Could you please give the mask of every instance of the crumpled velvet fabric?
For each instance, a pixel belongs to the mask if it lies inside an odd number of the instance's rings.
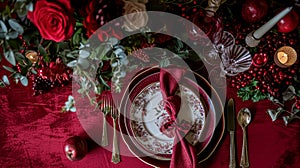
[[[74,162],[69,161],[65,156],[63,152],[63,142],[70,136],[77,135],[88,137],[79,122],[76,113],[61,113],[60,111],[68,97],[72,93],[72,89],[71,85],[61,88],[56,88],[45,94],[33,97],[31,86],[25,87],[13,84],[7,88],[0,88],[0,168],[36,168],[47,167],[64,168],[129,168],[133,167],[140,168],[152,168],[132,155],[128,156],[121,156],[122,161],[118,164],[111,163],[111,152],[99,146],[92,141],[88,141],[88,145],[92,146],[89,150],[87,155],[82,160]],[[237,90],[228,86],[227,91],[228,98],[234,98],[236,107],[236,114],[242,107],[247,107],[251,110],[252,116],[251,124],[247,127],[248,133],[248,144],[250,167],[255,168],[300,168],[300,127],[299,120],[295,120],[286,127],[280,118],[278,121],[272,122],[265,110],[277,108],[272,103],[266,100],[255,103],[248,101],[243,102],[236,94]],[[228,168],[229,162],[229,134],[225,131],[223,137],[215,151],[208,159],[200,164],[200,167],[207,168]],[[237,165],[239,165],[242,143],[242,129],[236,124],[236,149]],[[125,143],[120,139],[120,151],[131,154]],[[0,78],[5,74],[9,76],[9,72],[0,69]],[[0,62],[1,67],[6,60]]]

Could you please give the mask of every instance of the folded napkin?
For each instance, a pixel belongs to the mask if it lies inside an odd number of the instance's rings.
[[[183,69],[179,69],[175,67],[169,67],[171,68],[161,69],[160,72],[160,87],[162,94],[164,102],[164,107],[170,116],[170,120],[161,126],[160,130],[168,136],[175,136],[171,162],[170,164],[170,168],[195,168],[199,167],[196,152],[194,147],[186,141],[184,137],[187,133],[192,125],[184,121],[180,122],[177,120],[177,116],[180,110],[181,102],[181,98],[175,93],[179,91],[179,87],[178,83],[182,77],[185,71]]]

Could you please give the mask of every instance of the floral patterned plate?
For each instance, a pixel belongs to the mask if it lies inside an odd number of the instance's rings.
[[[163,101],[162,95],[160,89],[160,83],[156,81],[153,82],[151,79],[155,79],[159,78],[159,74],[155,73],[142,81],[148,81],[141,84],[144,89],[140,91],[135,89],[134,88],[130,95],[131,103],[131,107],[129,112],[126,116],[128,117],[127,124],[131,130],[134,138],[134,141],[139,143],[139,145],[157,159],[161,160],[170,159],[172,152],[173,145],[174,141],[174,137],[171,135],[166,135],[160,131],[160,127],[170,120],[169,114],[164,110]],[[191,124],[191,129],[186,136],[186,138],[191,144],[195,144],[199,141],[202,128],[204,124],[205,118],[205,110],[203,104],[197,95],[192,90],[185,86],[180,86],[181,93],[182,103],[181,109],[178,115],[178,120],[180,121],[184,120]],[[143,86],[143,84],[149,83],[147,86]],[[138,93],[137,95],[134,93]]]

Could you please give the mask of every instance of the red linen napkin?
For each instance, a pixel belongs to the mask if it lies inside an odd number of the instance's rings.
[[[166,69],[160,69],[160,87],[162,94],[164,102],[165,102],[164,107],[170,116],[170,120],[166,123],[160,128],[162,132],[166,133],[167,137],[169,135],[175,136],[171,162],[170,164],[170,168],[194,168],[199,167],[196,154],[195,148],[190,144],[186,141],[184,137],[191,127],[191,125],[184,122],[179,123],[177,119],[177,115],[179,112],[181,104],[181,99],[179,95],[175,95],[179,88],[178,83],[184,74],[184,70],[173,67]]]

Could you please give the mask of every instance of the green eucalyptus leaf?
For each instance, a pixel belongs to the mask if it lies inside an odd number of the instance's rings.
[[[79,58],[78,61],[78,65],[83,69],[87,69],[90,65],[89,61],[88,60],[83,58]]]
[[[77,66],[77,60],[74,60],[70,62],[66,65],[71,68],[72,68],[76,66]]]
[[[21,77],[22,75],[20,73],[16,73],[12,76],[16,79],[22,78]]]
[[[80,50],[79,53],[79,57],[82,58],[86,58],[90,56],[90,52],[85,50]]]
[[[65,101],[65,105],[68,110],[72,105],[72,102],[71,101],[67,101],[66,103]]]
[[[23,0],[19,1],[19,0],[14,4],[14,10],[16,10],[16,12],[20,18],[22,18],[26,16],[27,14],[27,10],[25,5],[25,1],[21,1]]]
[[[16,39],[18,36],[18,32],[14,31],[10,32],[6,34],[6,39]]]
[[[26,42],[30,42],[33,38],[34,39],[38,38],[40,34],[39,35],[39,31],[33,28],[28,28],[24,31],[23,38]]]
[[[116,38],[112,37],[107,40],[109,41],[107,42],[112,43],[110,44],[114,46],[119,44],[119,40]]]
[[[287,89],[287,90],[282,93],[283,96],[283,100],[286,101],[292,99],[296,93],[295,89],[291,84]]]
[[[77,59],[75,58],[77,57],[70,52],[66,54],[66,57],[71,58]]]
[[[20,50],[22,45],[22,41],[17,38],[15,39],[11,39],[7,41],[8,43],[8,44],[12,50]]]
[[[19,52],[15,52],[15,56],[18,61],[18,59],[21,60],[25,59],[25,56]]]
[[[75,108],[74,106],[70,108],[71,113],[72,112],[76,112],[76,106]]]
[[[2,78],[3,82],[7,85],[10,85],[10,83],[7,76],[5,75],[4,74]]]
[[[27,13],[27,10],[24,8],[20,9],[19,9],[16,11],[19,17],[22,18],[26,17]]]
[[[6,33],[8,32],[7,28],[5,24],[1,19],[0,22],[0,29],[1,27],[0,31]]]
[[[21,76],[20,79],[22,85],[24,86],[28,86],[28,78],[25,76]]]
[[[285,111],[281,108],[276,109],[278,110],[272,110],[268,109],[267,112],[271,118],[273,122],[276,121],[276,120],[281,113]]]
[[[9,19],[8,22],[11,28],[16,31],[20,34],[23,34],[24,32],[24,30],[22,26],[18,23],[16,19]]]
[[[34,6],[32,2],[30,2],[26,5],[26,9],[31,12],[33,12]]]
[[[3,32],[0,32],[0,39],[5,39],[6,37],[7,33]]]
[[[57,55],[59,51],[59,47],[58,43],[51,43],[49,46],[49,50],[48,50],[51,56],[52,55]]]
[[[37,71],[33,69],[31,69],[31,72],[36,75],[37,73]]]
[[[70,95],[68,97],[68,101],[74,102],[72,101],[74,101],[74,97]]]
[[[106,55],[112,48],[111,45],[110,45],[106,43],[102,43],[99,47],[97,47],[95,55],[95,59],[98,60],[102,60]]]
[[[14,66],[16,66],[16,62],[14,54],[12,50],[10,49],[9,51],[5,52],[5,54],[4,55],[7,61]]]
[[[47,56],[47,53],[45,49],[42,45],[39,45],[38,48],[38,50],[42,56]]]
[[[15,70],[7,66],[3,65],[3,68],[12,73],[17,72]]]
[[[61,49],[66,50],[64,49],[69,49],[69,43],[67,42],[59,42],[61,43],[57,43],[58,47],[58,51]]]

